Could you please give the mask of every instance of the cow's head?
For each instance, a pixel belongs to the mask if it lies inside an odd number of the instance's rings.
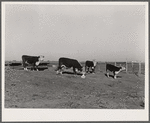
[[[93,60],[94,67],[96,67],[97,63],[96,60]]]
[[[79,72],[82,72],[83,71],[83,67],[82,66],[78,68],[77,68]]]
[[[79,72],[82,72],[83,71],[83,67],[81,63],[79,63],[79,67],[77,68]]]
[[[40,55],[41,56],[37,56],[39,57],[39,61],[43,61],[44,60],[44,56]]]
[[[126,68],[122,66],[121,67],[121,71],[125,70]]]

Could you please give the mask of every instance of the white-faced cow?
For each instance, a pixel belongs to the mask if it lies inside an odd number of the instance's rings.
[[[29,64],[33,66],[33,71],[35,68],[38,72],[38,66],[40,63],[40,62],[44,60],[44,56],[33,56],[23,55],[22,57],[22,61],[24,69],[25,70],[29,70],[27,69],[27,65],[29,65]]]
[[[109,76],[109,75],[108,71],[113,72],[114,76],[114,79],[116,79],[116,75],[120,72],[126,69],[125,68],[125,67],[120,66],[120,67],[115,66],[110,64],[106,64],[106,73],[108,78]]]
[[[92,61],[86,61],[85,64],[85,70],[88,74],[89,70],[90,69],[91,69],[93,74],[94,72],[95,74],[95,70],[97,62],[94,60]]]
[[[59,64],[57,70],[57,74],[60,73],[62,74],[62,69],[74,68],[73,69],[73,71],[76,75],[78,70],[79,71],[82,72],[82,66],[77,60],[63,57],[62,57],[60,58],[59,59]]]

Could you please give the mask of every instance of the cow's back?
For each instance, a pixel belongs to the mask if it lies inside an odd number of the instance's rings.
[[[119,71],[120,69],[120,67],[116,67],[116,66],[110,64],[106,64],[106,72],[107,70],[112,71]]]
[[[34,56],[23,55],[22,57],[23,61],[27,61],[29,63],[34,63],[38,61],[38,57]]]
[[[85,65],[89,67],[95,66],[94,65],[92,61],[91,61],[86,61]]]
[[[59,59],[59,65],[65,65],[67,67],[71,67],[80,68],[81,66],[78,61],[74,59],[66,58],[63,57]]]

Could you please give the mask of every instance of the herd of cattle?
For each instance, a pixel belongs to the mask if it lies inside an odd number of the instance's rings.
[[[85,70],[83,70],[83,66],[75,59],[65,58],[66,57],[62,57],[58,59],[60,60],[59,61],[58,66],[56,70],[57,74],[63,74],[61,73],[65,70],[63,69],[73,68],[74,75],[75,73],[76,75],[79,71],[82,75],[81,78],[85,78],[86,73],[89,73],[91,69],[92,73],[95,73],[95,70],[97,63],[95,60],[91,61],[86,61],[85,64]],[[23,55],[22,57],[22,61],[24,69],[25,70],[27,70],[27,65],[30,64],[33,66],[33,71],[35,68],[38,72],[38,66],[40,63],[40,62],[44,60],[44,56],[33,56]],[[116,79],[116,75],[120,72],[126,69],[125,68],[125,67],[120,66],[116,66],[109,64],[106,63],[106,74],[108,78],[109,76],[109,70],[111,73],[112,71],[114,75],[114,79]]]

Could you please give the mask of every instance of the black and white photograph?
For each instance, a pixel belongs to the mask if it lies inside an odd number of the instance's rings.
[[[148,2],[2,2],[2,89],[2,121],[148,121],[149,117],[148,111],[149,107],[149,83],[148,40]]]

